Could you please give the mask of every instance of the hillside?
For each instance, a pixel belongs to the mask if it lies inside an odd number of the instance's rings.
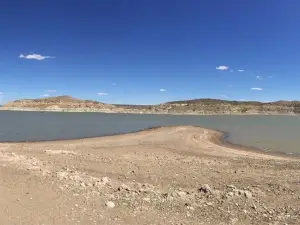
[[[27,108],[46,110],[49,109],[49,110],[62,109],[95,109],[110,110],[114,108],[114,106],[112,105],[99,102],[90,100],[82,100],[74,98],[70,96],[56,96],[58,97],[53,97],[34,99],[29,99],[17,100],[13,102],[11,102],[3,106],[3,108],[20,108],[18,109]]]
[[[127,110],[143,112],[148,112],[148,111],[160,113],[161,112],[167,113],[190,114],[300,114],[300,101],[281,101],[264,103],[255,101],[231,101],[215,99],[192,99],[194,100],[177,101],[169,102],[157,105],[119,105],[117,106]]]
[[[300,101],[280,101],[264,103],[255,101],[231,101],[215,99],[197,99],[181,101],[176,101],[155,105],[112,105],[90,100],[82,100],[74,98],[70,96],[59,96],[57,97],[52,97],[36,99],[27,99],[14,101],[3,106],[2,109],[19,110],[33,110],[40,111],[38,110],[51,111],[85,111],[108,112],[133,113],[157,113],[168,114],[166,113],[175,114],[277,114],[300,114]]]

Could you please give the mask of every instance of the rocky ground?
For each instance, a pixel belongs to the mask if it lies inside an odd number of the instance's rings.
[[[221,133],[194,127],[187,126],[159,128],[131,134],[108,137],[78,140],[34,143],[0,143],[0,224],[150,224],[227,224],[300,224],[300,164],[298,159],[266,154],[219,145]]]

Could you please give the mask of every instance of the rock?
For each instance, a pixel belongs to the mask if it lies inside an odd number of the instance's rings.
[[[212,193],[213,190],[212,190],[208,184],[205,184],[201,186],[199,190],[200,192],[207,193]]]
[[[107,177],[103,177],[101,180],[103,183],[105,185],[111,182],[111,180]]]
[[[161,196],[168,201],[173,201],[174,199],[172,195],[168,193],[165,193]]]
[[[151,185],[146,183],[144,184],[140,184],[139,182],[137,189],[138,187],[138,191],[141,192],[151,192],[149,191],[153,190],[154,187]]]
[[[111,201],[107,201],[105,204],[107,208],[114,208],[115,207],[115,203]]]
[[[187,193],[184,191],[178,191],[176,192],[179,197],[183,200],[186,199]]]
[[[118,189],[119,191],[123,190],[130,191],[131,190],[126,184],[122,184]]]
[[[187,209],[193,211],[195,210],[194,207],[190,206],[187,206]]]
[[[233,197],[234,195],[234,193],[232,192],[230,192],[226,195],[229,197]]]
[[[142,199],[146,202],[150,202],[150,198],[148,197]]]
[[[244,195],[247,199],[251,199],[252,197],[252,193],[249,191],[244,191]]]
[[[228,188],[233,189],[238,189],[233,185],[227,185]]]

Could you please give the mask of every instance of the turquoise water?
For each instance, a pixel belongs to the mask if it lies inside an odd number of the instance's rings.
[[[89,113],[67,113],[47,112],[43,113],[37,112],[22,112],[0,111],[0,141],[36,141],[66,139],[73,139],[87,137],[103,136],[136,131],[156,126],[181,125],[194,125],[230,133],[228,141],[250,147],[254,147],[269,151],[278,151],[288,153],[300,153],[300,117],[296,116],[197,116],[151,115],[115,114]]]

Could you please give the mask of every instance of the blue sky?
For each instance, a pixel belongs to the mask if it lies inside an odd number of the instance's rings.
[[[300,16],[299,12],[300,2],[296,0],[254,0],[250,1],[230,0],[163,0],[88,0],[84,1],[72,0],[33,0],[27,1],[11,0],[0,3],[0,99],[1,103],[22,98],[37,98],[42,96],[69,95],[84,99],[93,99],[104,102],[115,103],[150,104],[182,99],[205,98],[241,99],[267,101],[282,99],[291,100],[300,99],[300,62],[299,58],[300,48]]]

